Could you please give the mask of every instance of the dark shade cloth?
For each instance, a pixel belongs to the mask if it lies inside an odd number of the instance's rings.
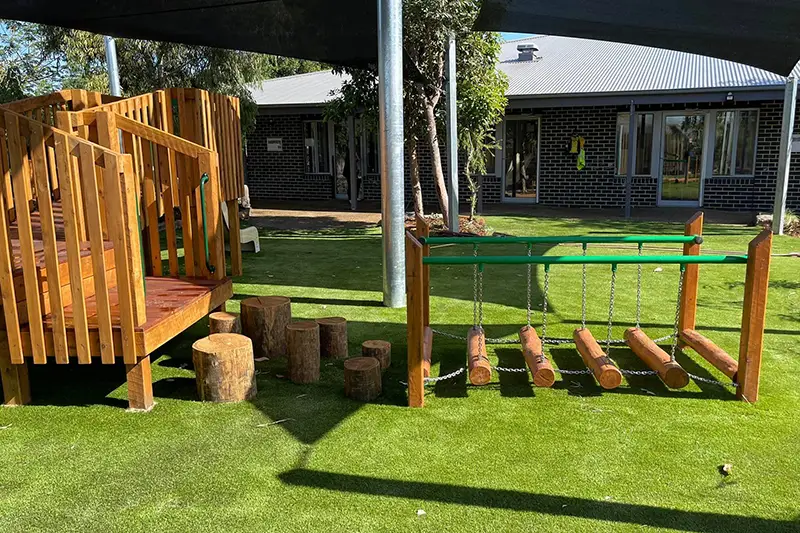
[[[111,36],[173,42],[249,51],[314,60],[336,65],[363,67],[377,61],[377,0],[108,0],[72,0],[68,2],[49,0],[0,0],[0,17],[91,31]]]
[[[475,28],[481,30],[546,34],[619,42],[676,50],[725,59],[754,66],[787,76],[800,58],[800,0],[517,0],[484,0]]]

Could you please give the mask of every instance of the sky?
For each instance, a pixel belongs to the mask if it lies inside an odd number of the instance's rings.
[[[528,37],[535,35],[533,34],[520,33],[506,32],[502,32],[501,35],[505,41],[513,40]]]

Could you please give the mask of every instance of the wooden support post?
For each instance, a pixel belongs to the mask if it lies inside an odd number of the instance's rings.
[[[12,364],[7,335],[5,331],[0,331],[0,382],[1,380],[4,396],[3,405],[10,406],[17,406],[29,403],[31,399],[27,363],[19,364]]]
[[[482,328],[474,326],[468,330],[467,341],[468,375],[470,383],[477,386],[485,385],[489,383],[491,379],[491,366],[486,353],[485,334]]]
[[[586,365],[592,372],[600,385],[605,389],[613,389],[619,386],[622,380],[622,376],[620,371],[606,355],[593,336],[588,329],[579,328],[574,331],[573,336],[576,346]]]
[[[148,356],[141,359],[135,364],[125,364],[126,368],[128,392],[129,409],[147,411],[151,410],[154,405],[150,357]]]
[[[737,398],[753,403],[758,400],[759,385],[768,289],[772,242],[772,232],[765,230],[749,243],[742,322],[739,353]]]
[[[432,356],[433,330],[428,326],[424,327],[423,344],[423,374],[425,378],[430,377],[430,371]]]
[[[423,325],[426,327],[430,325],[430,265],[423,265],[422,269],[423,285]],[[430,226],[426,220],[422,217],[416,216],[416,234],[417,238],[426,238],[430,236]],[[422,254],[425,258],[430,255],[430,246],[426,244],[422,246]]]
[[[408,401],[410,407],[424,407],[423,339],[424,321],[423,301],[424,301],[422,250],[422,246],[419,242],[410,232],[406,232],[406,264],[407,286],[407,354],[408,382]]]
[[[231,263],[231,276],[241,276],[243,273],[240,222],[238,210],[238,200],[229,200],[226,204],[228,214],[229,228],[229,236]]]
[[[685,269],[682,292],[680,296],[679,331],[686,329],[694,329],[696,322],[697,301],[699,278],[699,264],[686,264]],[[703,212],[697,212],[685,223],[685,235],[702,235],[703,229]],[[701,242],[692,242],[683,244],[683,255],[700,255],[701,251]]]
[[[519,336],[522,348],[524,358],[531,373],[534,385],[541,387],[551,387],[555,381],[555,374],[551,362],[544,356],[542,342],[534,328],[531,326],[525,326],[519,330]]]
[[[653,341],[639,328],[629,328],[624,332],[624,337],[628,345],[631,349],[651,370],[655,371],[667,386],[674,389],[679,389],[685,387],[689,382],[689,377],[686,371],[675,361],[670,361],[670,356]]]

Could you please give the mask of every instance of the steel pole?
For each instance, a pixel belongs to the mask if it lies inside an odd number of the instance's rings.
[[[404,162],[403,83],[402,44],[402,0],[378,0],[378,32],[379,114],[380,124],[382,213],[383,275],[383,301],[385,306],[396,308],[405,306],[405,263]]]
[[[458,154],[457,121],[456,65],[456,43],[455,38],[452,34],[448,40],[446,68],[446,78],[447,82],[446,95],[447,139],[447,160],[448,176],[447,183],[449,202],[449,219],[448,224],[450,231],[456,232],[460,231],[459,219]]]
[[[792,141],[797,93],[797,79],[789,78],[786,83],[783,106],[783,115],[778,167],[774,205],[772,231],[776,234],[782,235],[784,231],[785,214],[789,175],[792,153]]]
[[[624,215],[627,220],[631,217],[632,189],[632,183],[634,172],[636,141],[636,124],[635,111],[636,107],[634,101],[631,99],[630,106],[629,129],[628,142],[627,169],[625,187],[625,208]]]
[[[108,36],[104,36],[104,40],[110,91],[112,96],[122,96],[119,74],[115,41],[113,37]]]

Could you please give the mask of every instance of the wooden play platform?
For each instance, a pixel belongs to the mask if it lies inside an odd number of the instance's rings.
[[[31,399],[27,363],[126,364],[130,408],[147,410],[153,405],[149,354],[227,301],[233,293],[227,269],[234,275],[242,273],[237,200],[244,190],[238,100],[196,89],[170,89],[123,100],[85,91],[69,90],[0,106],[0,273],[0,366],[5,404],[25,404]],[[221,204],[230,214],[230,256],[226,258]]]

